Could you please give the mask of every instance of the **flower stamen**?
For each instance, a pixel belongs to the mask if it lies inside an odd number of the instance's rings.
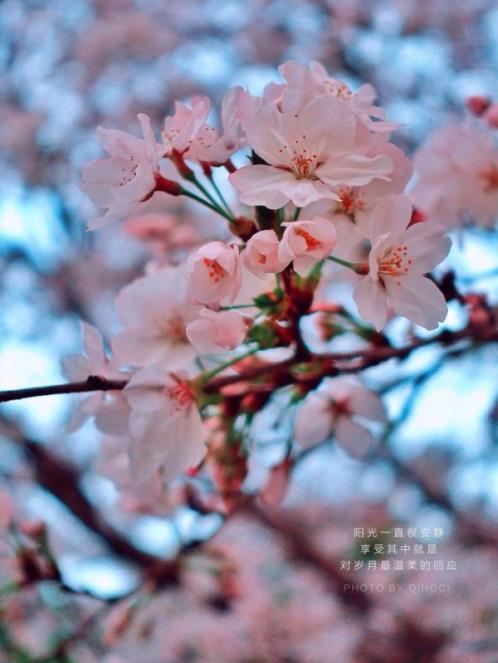
[[[208,268],[208,275],[215,283],[219,283],[227,274],[226,270],[221,266],[217,260],[212,260],[204,257],[203,261],[204,265]]]
[[[408,256],[408,245],[402,245],[389,248],[378,261],[379,273],[380,274],[388,276],[396,276],[408,273],[413,262],[412,258]]]
[[[314,237],[308,232],[302,228],[298,228],[294,231],[296,235],[304,239],[306,243],[306,251],[311,251],[319,248],[322,246],[322,242],[318,240]]]

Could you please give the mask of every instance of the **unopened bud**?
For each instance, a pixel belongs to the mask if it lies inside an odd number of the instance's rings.
[[[183,190],[181,186],[178,182],[171,180],[165,178],[160,175],[156,175],[156,187],[155,191],[164,192],[174,196],[178,196],[182,194]]]
[[[466,103],[467,107],[472,114],[478,117],[482,115],[486,111],[490,104],[490,99],[481,95],[474,95],[467,98]]]

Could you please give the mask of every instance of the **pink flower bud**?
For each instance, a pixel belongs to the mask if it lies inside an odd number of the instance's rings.
[[[232,302],[241,288],[241,281],[239,249],[236,245],[227,245],[220,241],[214,241],[206,244],[198,249],[195,253],[190,256],[187,267],[191,291],[195,300],[208,306],[218,306],[221,300],[226,298]]]
[[[280,259],[278,254],[279,240],[274,230],[264,230],[256,233],[249,240],[242,255],[243,260],[246,267],[250,272],[259,277],[271,273],[279,273],[286,267],[289,261]]]
[[[474,95],[467,98],[466,103],[467,107],[472,114],[476,116],[481,116],[485,112],[488,107],[490,103],[489,99],[481,95]]]

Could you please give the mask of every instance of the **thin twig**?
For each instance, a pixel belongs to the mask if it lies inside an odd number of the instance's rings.
[[[121,390],[127,385],[127,380],[111,380],[98,376],[90,376],[84,381],[61,384],[0,391],[0,402],[5,402],[49,395],[79,393],[99,391]]]
[[[396,347],[379,346],[350,352],[337,353],[312,354],[305,360],[295,356],[280,362],[257,364],[235,374],[215,377],[207,382],[204,388],[207,392],[215,392],[226,386],[259,378],[271,372],[281,373],[287,371],[287,384],[298,378],[289,370],[296,363],[322,363],[322,370],[318,377],[325,377],[342,373],[356,373],[393,358],[404,359],[412,352],[425,346],[438,343],[444,346],[452,345],[463,340],[474,341],[478,343],[498,341],[498,329],[494,328],[477,334],[472,327],[467,327],[455,333],[445,330],[435,337],[418,338],[404,346]],[[92,375],[85,381],[10,390],[0,391],[0,403],[48,395],[120,390],[126,388],[127,380],[112,380]]]

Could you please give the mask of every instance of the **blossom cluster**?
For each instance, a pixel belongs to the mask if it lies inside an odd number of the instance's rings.
[[[269,372],[282,353],[293,368],[318,361],[301,323],[314,312],[328,285],[353,279],[352,301],[345,310],[349,320],[355,320],[354,305],[365,322],[355,327],[374,338],[395,315],[432,331],[446,318],[447,301],[430,273],[447,257],[451,243],[447,233],[463,208],[488,226],[496,214],[498,151],[489,131],[448,127],[416,155],[417,183],[411,194],[406,189],[413,172],[409,158],[390,139],[397,126],[375,102],[376,92],[368,83],[353,92],[346,84],[329,76],[322,65],[288,62],[280,67],[283,82],[268,84],[261,97],[235,86],[224,96],[218,126],[211,125],[211,102],[205,97],[194,97],[189,105],[178,102],[157,137],[147,116],[139,115],[142,138],[100,127],[99,136],[109,157],[90,163],[84,170],[82,188],[104,212],[88,226],[94,230],[117,220],[146,219],[152,204],[171,204],[180,197],[197,203],[227,222],[221,235],[214,225],[210,242],[196,242],[194,233],[172,261],[152,261],[143,275],[121,290],[115,304],[123,329],[111,340],[112,358],[107,358],[98,331],[84,325],[85,356],[65,359],[66,374],[74,380],[93,375],[126,382],[125,388],[90,397],[80,406],[74,424],[94,415],[99,429],[111,436],[127,436],[128,445],[109,443],[106,448],[121,473],[112,477],[120,486],[151,495],[190,467],[198,471],[205,456],[215,465],[220,461],[218,438],[225,439],[224,463],[238,466],[227,483],[226,474],[214,472],[219,488],[238,490],[245,476],[244,460],[255,414],[267,404],[272,391],[292,387],[291,408],[297,408],[292,438],[305,449],[332,437],[354,455],[366,452],[373,440],[369,422],[386,422],[380,398],[356,379],[321,375],[305,387],[274,381],[269,395],[236,393],[238,409],[227,404],[234,395],[215,382],[220,373],[250,389],[243,370]],[[333,312],[336,301],[326,301],[326,309]]]

